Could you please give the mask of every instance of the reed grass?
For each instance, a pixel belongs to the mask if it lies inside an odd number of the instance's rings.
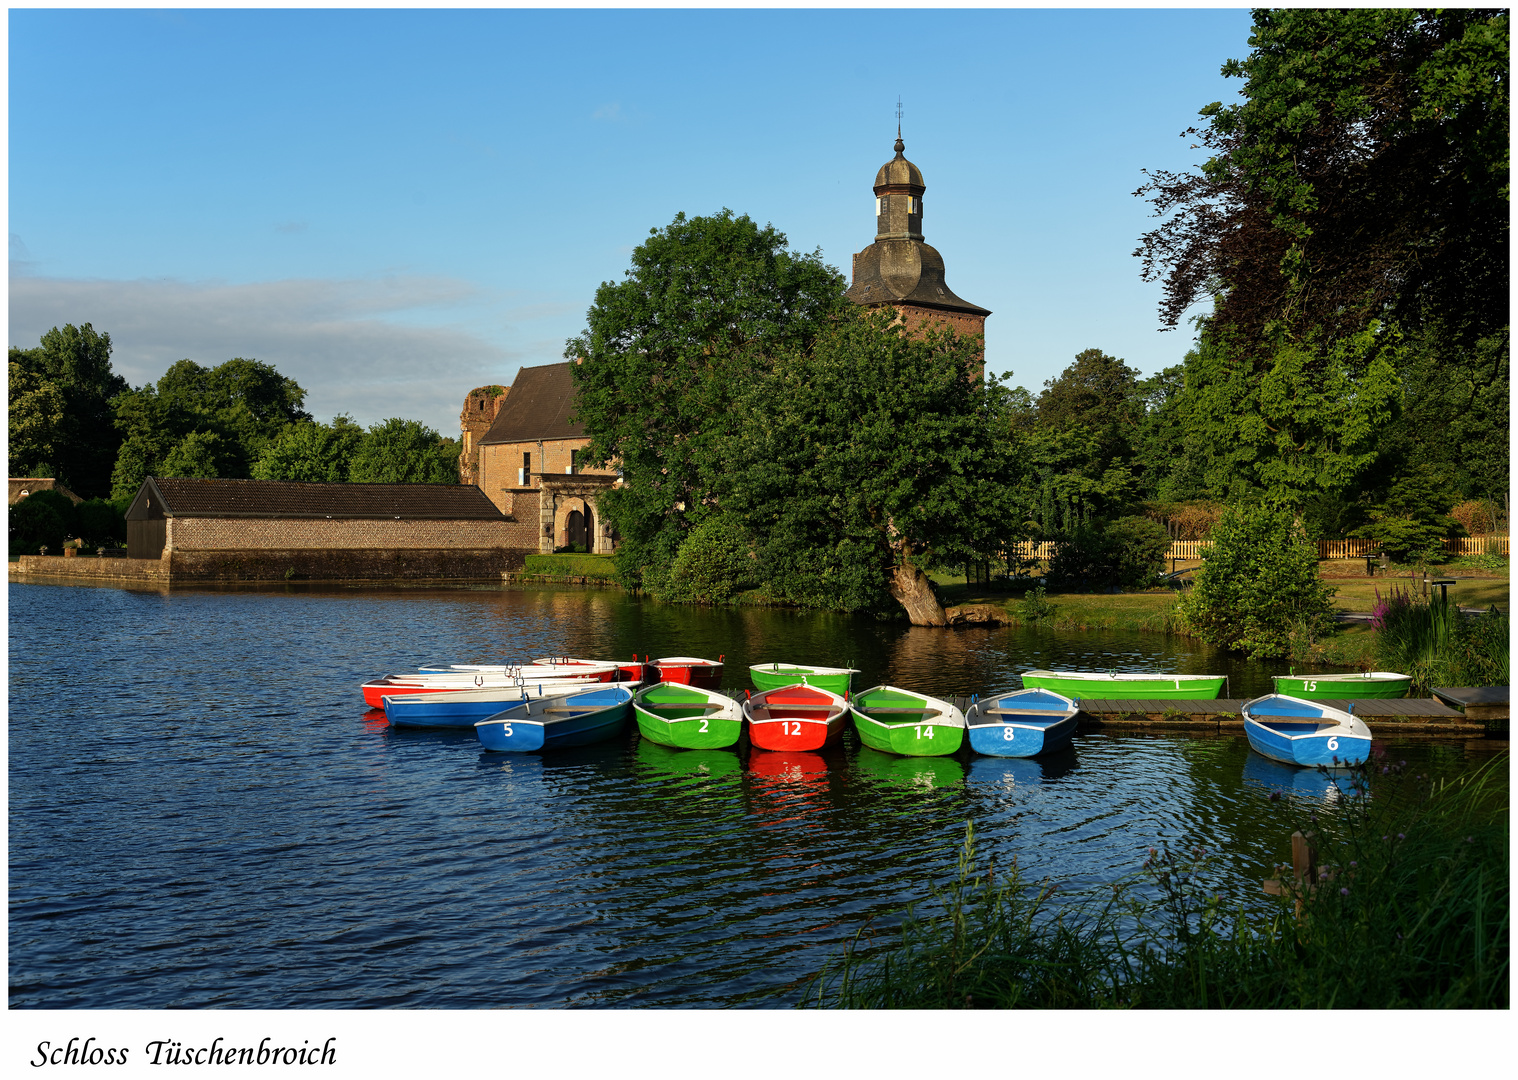
[[[1425,601],[1416,600],[1406,591],[1394,587],[1384,599],[1378,594],[1371,624],[1378,630],[1378,656],[1387,669],[1412,676],[1411,696],[1426,696],[1432,686],[1465,686],[1508,685],[1510,665],[1509,616],[1494,607],[1480,616],[1463,616],[1455,603],[1436,595]]]
[[[1357,772],[1353,794],[1296,822],[1283,798],[1283,840],[1294,826],[1311,832],[1320,855],[1320,876],[1265,916],[1228,911],[1212,888],[1207,853],[1156,848],[1132,882],[1114,887],[1111,899],[1059,903],[1054,884],[1026,885],[1014,865],[1002,878],[977,868],[973,827],[968,828],[955,880],[907,913],[896,942],[872,953],[867,930],[810,981],[802,1005],[814,1007],[875,1008],[1509,1008],[1509,921],[1508,759],[1504,754],[1462,780],[1434,784],[1380,758]]]

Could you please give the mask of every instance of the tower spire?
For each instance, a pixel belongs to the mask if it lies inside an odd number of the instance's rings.
[[[894,149],[898,154],[904,152],[904,144],[902,140],[901,126],[902,114],[902,107],[900,95],[898,99],[896,110],[896,115],[898,122],[898,129],[896,141]]]

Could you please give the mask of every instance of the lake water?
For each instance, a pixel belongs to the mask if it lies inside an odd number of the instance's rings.
[[[395,731],[362,704],[359,683],[427,661],[725,654],[729,687],[744,686],[747,664],[785,659],[862,668],[857,687],[886,682],[943,696],[1002,689],[1029,667],[1228,673],[1234,697],[1268,692],[1272,667],[1234,660],[1181,638],[1133,633],[1058,634],[1002,628],[941,631],[827,614],[663,606],[612,592],[544,588],[371,590],[306,587],[149,590],[14,583],[9,586],[10,1002],[12,1008],[300,1008],[594,1006],[781,1006],[872,917],[889,927],[893,912],[951,879],[967,821],[974,823],[981,853],[1076,893],[1096,893],[1137,871],[1148,847],[1167,841],[1216,851],[1215,884],[1231,900],[1263,908],[1259,882],[1289,854],[1290,812],[1263,797],[1273,784],[1306,801],[1334,797],[1317,778],[1269,766],[1239,738],[1078,734],[1072,749],[1046,760],[898,759],[846,743],[819,755],[664,750],[637,738],[549,755],[482,754],[472,733]],[[1498,748],[1481,742],[1402,740],[1395,755],[1443,776],[1469,770]]]

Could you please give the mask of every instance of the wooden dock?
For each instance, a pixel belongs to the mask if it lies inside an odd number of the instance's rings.
[[[1078,722],[1081,730],[1180,730],[1196,732],[1243,733],[1243,721],[1239,710],[1248,699],[1219,699],[1203,700],[1159,699],[1081,699]],[[1432,698],[1424,699],[1354,699],[1354,714],[1366,722],[1379,735],[1482,736],[1486,731],[1486,724]],[[1320,703],[1344,710],[1352,703],[1348,700],[1326,700]]]

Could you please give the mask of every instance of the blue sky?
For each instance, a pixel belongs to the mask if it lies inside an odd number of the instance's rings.
[[[987,367],[1036,392],[1085,348],[1098,347],[1149,374],[1183,359],[1190,331],[1158,332],[1159,285],[1142,283],[1133,250],[1154,219],[1134,193],[1145,169],[1189,167],[1201,158],[1180,135],[1204,105],[1238,93],[1219,66],[1248,52],[1248,10],[876,10],[247,11],[13,10],[9,13],[9,189],[10,289],[8,345],[32,346],[49,326],[88,321],[113,337],[115,367],[138,386],[185,356],[210,366],[237,355],[269,362],[308,389],[307,408],[322,420],[346,411],[363,423],[403,415],[456,436],[461,401],[474,385],[511,381],[518,367],[559,361],[565,339],[580,330],[597,284],[622,277],[634,245],[678,213],[744,212],[849,274],[851,255],[873,241],[873,174],[890,157],[899,95],[907,154],[926,177],[924,235],[944,256],[950,288],[994,312],[987,324]]]

